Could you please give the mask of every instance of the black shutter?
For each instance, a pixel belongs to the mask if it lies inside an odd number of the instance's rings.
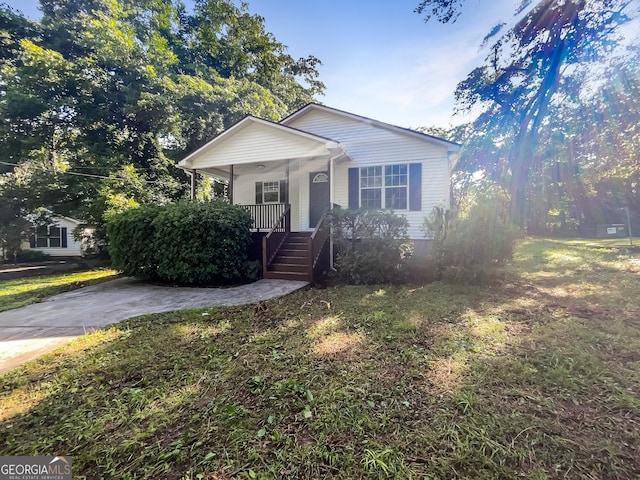
[[[35,248],[36,246],[36,239],[35,234],[33,234],[29,236],[30,249],[31,248]]]
[[[261,204],[263,203],[262,192],[262,186],[263,186],[262,182],[256,182],[255,186],[256,192],[256,204]]]
[[[413,163],[409,165],[409,211],[418,211],[422,210],[422,163]]]
[[[67,229],[66,227],[62,227],[60,230],[61,238],[61,246],[62,248],[66,248],[68,247],[67,240]]]
[[[280,197],[279,201],[284,204],[288,203],[288,199],[287,184],[285,180],[280,180],[280,186],[279,184],[280,190]]]
[[[359,199],[359,168],[348,168],[348,209],[358,209],[360,204]]]

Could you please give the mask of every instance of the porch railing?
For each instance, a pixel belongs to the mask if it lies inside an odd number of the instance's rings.
[[[262,238],[263,244],[262,252],[263,256],[263,270],[265,273],[275,257],[279,249],[285,240],[288,234],[291,230],[291,224],[290,205],[285,205],[285,210],[274,224],[268,234]]]
[[[329,268],[329,263],[328,240],[330,233],[330,223],[326,212],[320,219],[316,225],[308,241],[309,261],[308,271],[310,280],[313,281],[322,270]]]
[[[288,207],[288,204],[280,203],[276,204],[271,204],[239,205],[248,211],[254,221],[253,228],[257,231],[268,231],[272,229]]]

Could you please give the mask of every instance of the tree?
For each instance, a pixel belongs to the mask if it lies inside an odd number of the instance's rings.
[[[265,30],[263,18],[249,13],[245,4],[238,7],[232,0],[198,0],[193,14],[188,14],[179,0],[41,0],[42,21],[33,23],[8,8],[0,7],[0,150],[0,171],[10,178],[0,189],[1,198],[16,198],[27,211],[44,205],[62,214],[88,219],[101,231],[106,213],[134,204],[173,202],[188,195],[187,176],[175,166],[175,161],[196,148],[248,113],[275,120],[321,93],[324,85],[317,79],[318,60],[311,56],[296,60],[286,53],[286,48]]]
[[[0,205],[0,251],[2,260],[11,259],[15,263],[17,259],[17,254],[23,241],[27,239],[32,226],[25,216],[25,213],[20,207],[18,203],[14,201],[3,201]]]
[[[511,198],[511,217],[518,224],[524,227],[527,195],[538,152],[541,130],[548,125],[550,114],[565,99],[587,94],[592,85],[590,71],[604,68],[607,59],[613,57],[621,41],[621,26],[629,21],[630,0],[539,0],[532,8],[527,1],[515,14],[520,18],[504,33],[499,25],[487,36],[487,40],[495,39],[484,65],[473,70],[456,90],[456,100],[460,109],[465,110],[480,106],[482,112],[473,124],[478,133],[475,142],[479,156],[492,165],[483,162],[483,166],[494,176],[500,176],[509,183]],[[424,0],[416,9],[428,19],[434,16],[443,23],[456,21],[465,0]],[[460,167],[474,167],[473,163],[466,165]]]

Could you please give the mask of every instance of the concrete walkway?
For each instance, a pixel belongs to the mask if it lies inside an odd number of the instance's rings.
[[[139,315],[191,308],[219,305],[227,306],[248,304],[285,295],[305,286],[307,282],[265,279],[254,283],[228,288],[186,288],[149,285],[130,278],[121,278],[55,296],[39,303],[0,313],[0,374],[25,362],[58,348],[78,336],[116,322]]]

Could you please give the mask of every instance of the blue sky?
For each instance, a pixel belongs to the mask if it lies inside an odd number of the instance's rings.
[[[320,77],[327,87],[325,96],[318,99],[326,105],[405,127],[444,126],[462,122],[463,118],[452,118],[455,85],[477,65],[481,63],[486,53],[478,50],[482,39],[497,21],[508,21],[518,0],[468,0],[463,14],[454,25],[441,25],[435,21],[425,24],[420,16],[412,12],[420,0],[247,0],[250,11],[264,17],[267,30],[288,47],[293,57],[313,55],[321,59]],[[39,17],[38,0],[3,0],[33,19]]]

